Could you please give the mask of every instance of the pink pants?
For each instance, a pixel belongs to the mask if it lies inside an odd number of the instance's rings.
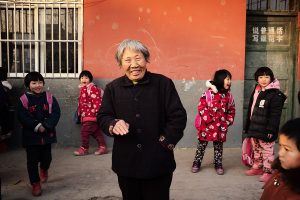
[[[97,122],[87,121],[82,123],[81,132],[81,138],[82,146],[87,149],[89,148],[89,136],[91,136],[96,139],[97,142],[99,147],[102,146],[106,147],[106,145],[103,134]]]
[[[254,138],[251,138],[251,142],[254,154],[254,162],[252,168],[257,169],[264,167],[263,168],[264,172],[271,172],[271,165],[274,160],[274,148],[275,142],[266,142],[262,140]]]

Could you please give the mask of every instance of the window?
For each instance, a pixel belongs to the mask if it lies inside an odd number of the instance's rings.
[[[24,77],[25,73],[32,71],[39,71],[45,77],[77,77],[82,67],[82,48],[83,0],[65,1],[52,1],[47,0],[31,1],[12,0],[10,1],[0,1],[0,27],[1,31],[0,38],[0,67],[7,67],[10,77]]]
[[[255,10],[264,11],[291,11],[295,10],[295,8],[296,0],[247,0],[247,10]]]

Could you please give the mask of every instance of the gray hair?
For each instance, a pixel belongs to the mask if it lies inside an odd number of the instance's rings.
[[[116,59],[120,67],[122,64],[122,57],[124,53],[125,49],[129,49],[141,52],[143,55],[147,63],[148,61],[149,63],[150,54],[147,47],[142,43],[139,41],[130,39],[126,39],[122,41],[117,48],[115,55],[115,59]]]

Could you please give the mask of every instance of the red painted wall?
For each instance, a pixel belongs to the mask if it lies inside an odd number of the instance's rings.
[[[298,67],[297,80],[300,81],[300,33],[298,36],[298,45],[299,43],[298,48]],[[300,12],[298,12],[298,20],[297,27],[299,31],[300,29]]]
[[[104,0],[100,1],[84,0],[84,36],[83,40],[84,48],[84,68],[92,71],[95,77],[112,79],[122,75],[114,59],[114,55],[117,44],[125,38],[137,39],[146,44],[150,51],[151,57],[149,71],[161,73],[175,79],[188,79],[205,80],[211,78],[214,71],[220,68],[227,68],[232,72],[234,80],[244,80],[245,42],[246,6],[246,1],[236,0],[212,0],[208,1],[202,0],[162,0],[158,1],[152,0]]]

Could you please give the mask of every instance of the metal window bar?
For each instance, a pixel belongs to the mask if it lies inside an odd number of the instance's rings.
[[[40,71],[39,68],[39,64],[40,60],[39,55],[40,48],[39,41],[40,41],[39,36],[39,19],[38,21],[39,13],[39,7],[35,5],[34,6],[34,14],[33,18],[34,22],[34,50],[34,59],[35,63],[34,68],[35,71]],[[33,54],[30,54],[30,58],[31,60],[31,55]]]
[[[52,57],[51,61],[52,77],[54,77],[54,47],[53,38],[54,40],[53,35],[54,30],[53,25],[54,21],[53,20],[54,16],[53,11],[54,13],[54,4],[52,4],[51,13],[51,41],[52,39],[51,44],[51,59]]]
[[[22,29],[21,34],[22,41],[24,41],[24,6],[22,3],[21,14],[21,22],[22,20],[21,29]],[[24,42],[22,42],[22,70],[23,74],[25,70],[24,62],[25,62],[24,56],[25,58],[24,49]],[[24,74],[22,75],[24,76]]]
[[[82,18],[83,0],[79,0],[70,2],[66,1],[52,2],[44,1],[0,1],[0,10],[5,9],[6,19],[1,18],[0,37],[0,68],[4,65],[2,56],[3,46],[6,42],[6,53],[9,76],[24,77],[25,73],[33,69],[39,71],[47,77],[76,77],[81,69],[82,59],[82,32]],[[54,9],[58,9],[58,37],[54,38],[55,33],[54,32]],[[61,36],[62,30],[61,17],[64,17],[65,29],[65,38],[62,40]],[[47,39],[47,21],[51,26],[51,37]],[[6,24],[6,38],[3,38],[1,34],[4,33],[1,23]],[[66,70],[62,71],[62,58],[64,57],[66,64]],[[65,56],[62,55],[61,44],[65,44]],[[58,45],[58,56],[55,57],[54,51],[57,50],[53,45]],[[69,40],[69,30],[71,35],[73,33],[73,38]],[[50,53],[51,59],[47,60],[47,53]],[[51,64],[51,69],[47,69],[47,64]],[[70,66],[69,58],[73,63],[73,67]],[[12,31],[13,36],[11,39],[9,33]],[[28,66],[25,60],[29,58]],[[33,66],[32,60],[32,56],[35,61]],[[64,9],[64,16],[60,15]],[[47,16],[48,12],[46,11],[50,11],[50,16]],[[47,48],[48,43],[52,48]],[[73,61],[69,56],[69,55],[73,56]],[[14,45],[13,50],[10,44]],[[69,45],[69,44],[73,44],[73,48]],[[34,48],[34,58],[32,52]],[[13,58],[13,63],[11,63],[11,58]],[[12,17],[10,14],[12,8]],[[69,51],[73,51],[73,55]],[[28,57],[25,57],[29,52]],[[19,23],[17,25],[17,19]],[[10,25],[12,26],[10,31]],[[10,52],[12,49],[13,53]]]
[[[67,3],[66,13],[65,17],[66,15],[66,40],[68,40],[69,30],[68,28],[69,26],[68,20],[69,18],[68,14],[69,15],[68,5]],[[69,56],[69,52],[68,50],[69,44],[67,41],[66,46],[66,64],[67,76],[69,72],[69,58],[68,60]]]
[[[59,33],[59,40],[61,40],[61,4],[59,4],[59,13],[58,11],[59,15],[58,13],[59,27],[59,31],[58,29]],[[59,66],[60,66],[62,66],[61,63],[62,65],[61,60],[61,42],[57,43],[59,44]],[[61,67],[59,68],[59,72],[61,76]]]
[[[6,28],[7,36],[7,40],[9,38],[9,31],[8,16],[8,6],[6,3],[6,18],[7,30]],[[8,41],[6,42],[7,50],[7,61],[9,67],[10,65],[9,52],[8,54],[9,50],[9,42]],[[8,66],[8,73],[10,69]]]
[[[74,41],[76,38],[76,4],[74,4],[73,7],[74,7],[73,12],[73,18],[74,16],[73,23],[73,30],[74,28],[73,32],[74,36],[73,37]],[[74,49],[72,50],[74,51],[73,56],[74,54],[73,58],[74,56],[73,65],[74,75],[76,75],[76,44],[77,43],[73,42]]]
[[[31,28],[32,28],[31,25],[31,4],[29,4],[29,24],[28,22],[29,28],[29,39],[31,40],[32,38],[31,31],[32,33]],[[31,71],[32,62],[31,58],[32,52],[31,47],[32,49],[32,43],[30,40],[29,45],[29,56],[30,54],[29,61],[29,65],[30,69],[29,70]]]

